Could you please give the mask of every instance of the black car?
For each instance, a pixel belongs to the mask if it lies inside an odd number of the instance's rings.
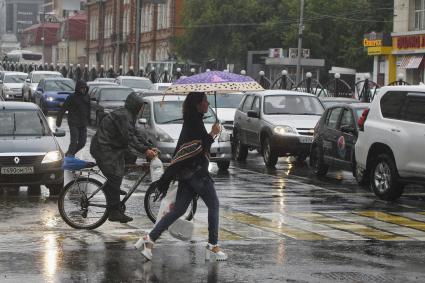
[[[106,85],[104,86],[100,86],[93,88],[89,94],[90,96],[90,121],[94,121],[95,125],[99,125],[101,118],[107,113],[112,111],[117,108],[124,106],[125,101],[127,97],[133,90],[133,89],[116,85]]]
[[[12,187],[17,192],[20,186],[29,186],[29,191],[40,191],[40,185],[45,185],[50,190],[50,194],[59,194],[63,186],[63,172],[62,168],[63,154],[57,141],[55,136],[62,137],[66,134],[62,131],[52,132],[42,112],[38,106],[32,103],[18,102],[0,102],[0,187]]]
[[[316,175],[325,175],[330,167],[353,171],[353,162],[355,162],[354,153],[354,146],[356,142],[358,134],[358,129],[357,122],[364,109],[368,108],[369,103],[359,103],[341,104],[337,104],[326,109],[315,128],[314,133],[313,140],[310,151],[310,164],[313,170]]]

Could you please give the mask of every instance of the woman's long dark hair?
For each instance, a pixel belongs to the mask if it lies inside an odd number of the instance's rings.
[[[198,111],[197,107],[202,101],[206,95],[204,92],[190,92],[187,96],[183,104],[183,117],[184,121],[187,121],[196,117],[202,116],[203,114]]]

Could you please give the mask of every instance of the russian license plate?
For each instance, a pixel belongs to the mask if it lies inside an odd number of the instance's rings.
[[[2,167],[1,170],[1,174],[7,175],[11,175],[28,174],[34,174],[34,167]]]
[[[299,136],[300,143],[306,143],[304,144],[308,143],[312,143],[313,139],[313,137],[311,136],[301,136],[300,138]]]

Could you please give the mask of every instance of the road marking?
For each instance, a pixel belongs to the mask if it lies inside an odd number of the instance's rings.
[[[425,231],[425,222],[419,221],[404,217],[376,211],[365,211],[361,212],[358,212],[357,214],[368,217],[376,219],[382,221],[396,224],[398,225],[407,227],[415,229],[422,231]]]
[[[361,224],[343,221],[333,217],[329,217],[322,215],[318,213],[304,212],[294,213],[294,216],[314,222],[323,224],[333,228],[351,232],[371,239],[386,241],[395,241],[410,240],[408,237],[397,235],[384,231],[372,228]]]
[[[223,211],[221,215],[225,218],[231,220],[256,227],[259,227],[276,233],[284,236],[299,240],[323,240],[327,239],[327,238],[319,234],[288,226],[281,222],[274,221],[253,215],[243,213]]]
[[[358,223],[366,226],[371,227],[389,232],[395,234],[408,237],[417,240],[421,241],[425,241],[425,233],[417,230],[402,226],[397,225],[392,223],[385,222],[372,218],[351,213],[352,212],[340,212],[336,213],[330,212],[321,212],[321,214],[339,219],[343,221]]]

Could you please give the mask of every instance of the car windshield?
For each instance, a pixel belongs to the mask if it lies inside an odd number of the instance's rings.
[[[131,89],[122,89],[116,88],[118,89],[105,89],[101,91],[100,101],[125,101],[127,97],[132,91]]]
[[[27,75],[6,75],[4,78],[4,83],[24,83],[26,78],[27,78]]]
[[[50,134],[48,126],[44,119],[37,110],[20,110],[12,111],[6,110],[8,111],[0,111],[0,136],[46,136]]]
[[[230,93],[228,94],[217,94],[216,96],[217,104],[217,108],[238,108],[244,94],[240,93]],[[214,95],[208,95],[207,97],[211,107],[215,108],[215,99]]]
[[[47,73],[43,73],[39,74],[33,74],[32,78],[32,82],[35,83],[39,83],[42,79],[47,78],[58,77],[62,77],[62,75],[60,74],[54,74],[50,73],[46,74]]]
[[[70,80],[47,80],[45,83],[45,91],[62,91],[73,92],[75,88],[75,84],[74,81]]]
[[[183,116],[182,111],[183,101],[165,101],[161,102],[154,102],[154,117],[157,124],[183,124]],[[208,111],[204,116],[204,123],[214,123],[216,119],[214,113],[210,107]]]
[[[123,79],[122,81],[122,85],[127,86],[133,88],[148,89],[152,89],[153,85],[151,81],[149,80],[131,79]]]
[[[281,114],[296,115],[322,115],[324,109],[318,98],[309,96],[297,95],[274,95],[272,96],[266,96],[264,100],[264,114],[269,115],[277,115]]]

